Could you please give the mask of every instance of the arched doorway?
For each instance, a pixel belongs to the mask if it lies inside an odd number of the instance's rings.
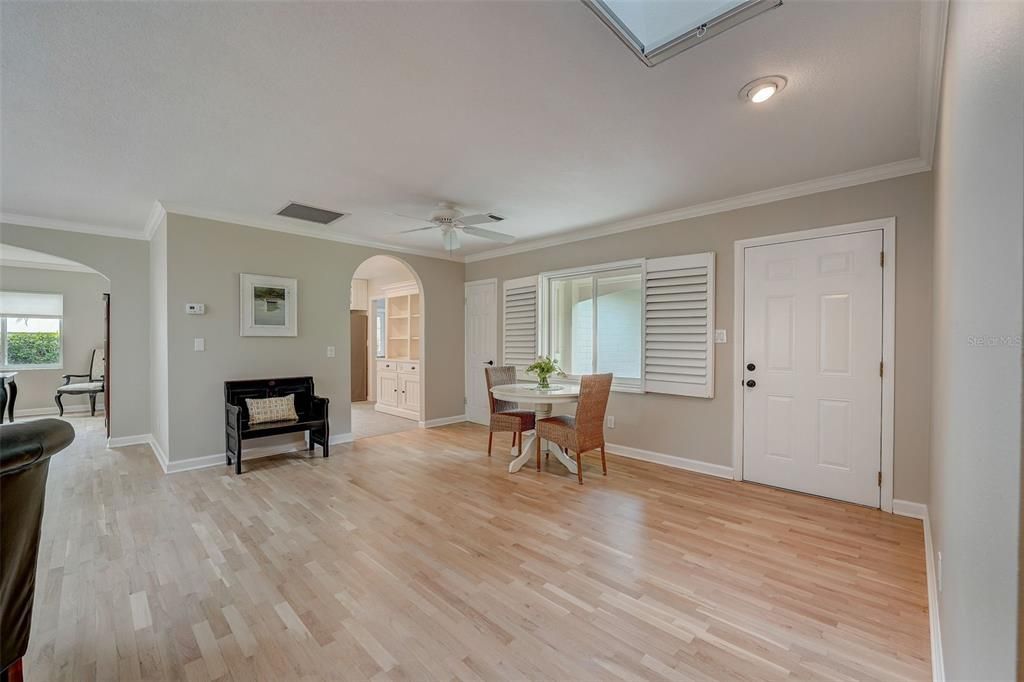
[[[106,381],[108,377],[110,281],[105,275],[82,263],[48,253],[0,242],[0,372],[4,373],[0,393],[0,409],[5,409],[4,420],[60,415],[85,429],[96,428],[78,420],[92,418],[102,422],[109,436],[110,406]]]
[[[364,260],[355,271],[352,281],[350,310],[351,350],[350,366],[352,415],[351,419],[353,439],[358,439],[418,428],[424,419],[424,373],[422,362],[424,356],[424,298],[422,282],[413,268],[395,256],[376,255]]]

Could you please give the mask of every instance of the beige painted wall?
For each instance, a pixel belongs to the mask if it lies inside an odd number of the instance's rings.
[[[1021,448],[1021,353],[1024,240],[1024,4],[1017,2],[955,2],[950,7],[937,152],[936,189],[933,444],[930,514],[934,552],[942,554],[942,591],[938,596],[946,679],[1014,679],[1018,620],[1017,605]]]
[[[329,398],[332,434],[350,433],[349,299],[351,278],[357,266],[368,257],[385,251],[174,214],[167,217],[169,432],[169,459],[175,461],[224,452],[223,409],[223,380],[232,379],[312,374],[319,394]],[[426,420],[463,414],[463,298],[464,264],[445,260],[389,253],[403,260],[420,278],[424,289]],[[298,338],[239,337],[239,277],[240,272],[298,278],[299,295]],[[189,302],[205,302],[207,310],[204,316],[185,316],[184,305]],[[193,338],[206,338],[206,352],[193,352]],[[335,358],[325,356],[328,344],[336,347]]]
[[[616,418],[616,428],[606,431],[611,443],[727,466],[732,464],[732,417],[735,376],[733,365],[733,242],[741,239],[892,216],[897,220],[897,267],[895,404],[895,498],[924,502],[928,493],[929,438],[932,211],[932,174],[925,173],[576,242],[547,249],[471,263],[466,266],[466,281],[495,277],[501,281],[545,271],[639,257],[649,257],[716,251],[716,327],[729,330],[729,343],[716,345],[716,383],[714,399],[618,393],[612,396],[608,412]]]
[[[0,227],[0,242],[62,257],[87,265],[108,278],[111,297],[111,351],[108,383],[111,403],[111,434],[114,438],[150,434],[149,420],[150,378],[149,355],[149,245],[147,241],[77,233],[2,223]]]
[[[89,372],[92,349],[103,346],[104,328],[102,294],[108,292],[108,281],[101,275],[89,273],[10,267],[0,267],[0,289],[19,291],[58,293],[64,296],[63,339],[63,369],[20,370],[16,378],[18,389],[17,411],[43,409],[57,411],[54,399],[56,388],[63,383],[62,376],[68,373],[80,374]],[[88,397],[68,395],[62,399],[65,408],[88,406]],[[98,408],[102,406],[102,395],[97,398]]]

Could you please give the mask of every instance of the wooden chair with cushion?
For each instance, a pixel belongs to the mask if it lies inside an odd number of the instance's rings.
[[[89,374],[67,374],[63,375],[64,384],[58,388],[54,399],[59,409],[59,415],[63,417],[64,409],[61,398],[66,395],[88,395],[89,399],[91,416],[95,416],[97,394],[105,392],[105,353],[103,348],[95,348],[92,352]],[[73,378],[86,380],[74,383],[70,383]]]
[[[513,432],[513,447],[518,443],[519,453],[522,454],[522,433],[535,429],[535,415],[533,411],[520,409],[517,403],[505,401],[495,398],[490,389],[496,386],[516,384],[516,372],[515,367],[509,366],[501,367],[486,367],[485,372],[490,412],[488,446],[487,454],[491,456],[493,437],[494,432]]]
[[[583,485],[582,453],[600,448],[603,474],[607,476],[607,467],[605,454],[604,423],[613,375],[609,373],[583,376],[580,383],[580,393],[575,417],[569,416],[556,416],[543,419],[536,423],[537,437],[536,441],[537,469],[541,470],[541,439],[548,440],[563,448],[569,454],[575,453],[579,485]]]

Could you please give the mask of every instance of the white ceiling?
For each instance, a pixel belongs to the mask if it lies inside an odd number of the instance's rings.
[[[20,247],[0,243],[0,267],[18,267],[78,272],[95,273],[96,271],[78,262]],[[0,285],[2,285],[2,273],[0,273]]]
[[[440,252],[439,233],[397,234],[419,224],[388,212],[427,216],[438,199],[455,201],[468,212],[494,211],[509,218],[496,229],[529,240],[835,176],[845,183],[929,168],[934,121],[934,64],[939,45],[922,2],[824,2],[793,0],[654,68],[645,67],[581,2],[567,0],[531,2],[141,3],[54,3],[5,1],[0,6],[2,76],[2,210],[6,218],[28,217],[42,225],[143,236],[155,200],[172,210],[323,236]],[[272,215],[291,199],[353,214],[326,228]],[[783,73],[790,83],[781,95],[758,107],[738,100],[739,88],[756,77]],[[475,254],[500,245],[467,236],[462,253]]]

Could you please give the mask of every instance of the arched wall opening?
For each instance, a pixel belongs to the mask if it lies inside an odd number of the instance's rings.
[[[86,266],[108,278],[111,299],[109,375],[106,380],[111,406],[109,418],[111,442],[121,445],[145,441],[146,435],[150,433],[150,372],[149,331],[151,304],[149,296],[149,243],[143,240],[79,233],[6,223],[0,224],[0,243],[63,258]]]
[[[0,242],[0,370],[6,374],[0,390],[0,410],[3,421],[41,416],[88,417],[104,420],[110,418],[104,382],[108,374],[106,361],[109,337],[107,306],[110,300],[110,278],[89,265],[53,254]]]
[[[408,262],[396,256],[374,255],[364,260],[354,271],[351,286],[350,324],[351,428],[354,439],[413,429],[423,425],[427,413],[425,372],[423,364],[426,354],[425,318],[426,312],[423,283],[418,273]]]

